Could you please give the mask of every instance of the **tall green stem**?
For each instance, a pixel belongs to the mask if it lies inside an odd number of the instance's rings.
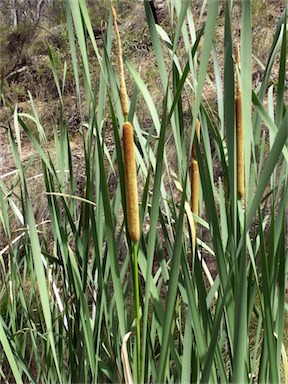
[[[136,345],[137,367],[137,382],[140,383],[141,381],[141,355],[140,357],[141,352],[140,341],[141,343],[140,334],[140,308],[139,287],[138,266],[138,264],[137,243],[133,241],[133,270],[134,292],[135,307],[136,319]]]

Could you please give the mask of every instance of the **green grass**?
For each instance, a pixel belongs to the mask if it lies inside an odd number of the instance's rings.
[[[288,130],[286,69],[287,59],[287,7],[277,23],[271,48],[263,67],[262,81],[256,88],[252,82],[252,25],[250,0],[240,3],[242,19],[240,80],[243,96],[243,119],[245,130],[245,198],[241,201],[237,199],[234,87],[235,68],[233,54],[234,39],[231,22],[233,9],[226,1],[224,16],[224,59],[220,57],[213,38],[221,2],[209,1],[206,25],[197,32],[189,2],[171,1],[170,18],[174,31],[155,25],[148,2],[144,3],[153,52],[155,56],[158,88],[163,90],[162,104],[154,99],[127,51],[124,61],[131,86],[129,120],[133,124],[138,178],[141,237],[134,249],[127,231],[124,167],[121,142],[123,119],[120,102],[117,69],[112,51],[114,35],[111,14],[107,21],[107,30],[100,47],[95,38],[85,0],[66,0],[66,13],[71,63],[62,63],[49,51],[51,70],[59,97],[58,121],[54,128],[53,150],[30,94],[31,113],[20,112],[3,97],[11,111],[13,118],[7,128],[15,174],[9,177],[2,172],[0,179],[0,218],[3,246],[0,252],[0,377],[7,382],[124,382],[124,371],[121,350],[124,341],[132,331],[127,343],[127,354],[134,382],[175,382],[282,382],[287,375],[287,330],[287,207],[287,142]],[[66,119],[69,109],[65,96],[66,76],[73,68],[76,100],[79,107],[82,160],[77,163],[73,154],[73,138]],[[190,196],[189,167],[197,117],[201,124],[201,140],[195,142],[200,174],[199,217],[193,216],[189,206]],[[36,177],[43,183],[38,199],[45,197],[45,210],[40,220],[36,214],[37,197],[33,196],[33,187]],[[133,282],[136,278],[133,260],[138,261],[140,311],[134,303]],[[212,111],[205,97],[207,81],[213,88],[217,99]],[[35,154],[24,162],[22,136],[34,147]],[[148,130],[142,128],[142,107],[151,124]],[[141,345],[140,355],[135,341],[139,316]],[[270,83],[271,71],[276,66],[278,75],[277,86]],[[99,68],[99,77],[93,81],[95,62]],[[36,158],[42,170],[32,173]],[[107,135],[113,132],[113,144],[107,142]],[[194,221],[196,222],[196,245],[193,239]],[[110,180],[116,180],[112,191]],[[171,164],[171,145],[174,159]]]

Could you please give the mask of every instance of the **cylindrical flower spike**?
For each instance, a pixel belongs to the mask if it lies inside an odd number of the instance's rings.
[[[125,80],[124,69],[122,54],[121,41],[120,35],[117,22],[117,17],[115,9],[112,4],[111,7],[113,17],[117,40],[117,45],[118,51],[117,49],[118,67],[119,74],[120,88],[120,98],[123,115],[125,119],[128,115],[128,102],[126,86]]]
[[[238,76],[237,76],[235,81],[236,85],[236,98],[235,102],[236,106],[236,133],[237,167],[237,192],[239,199],[243,198],[245,193],[244,178],[244,132],[242,116],[242,93],[240,83]],[[237,66],[239,66],[240,60],[239,49],[238,44],[235,48],[235,61]]]
[[[199,186],[198,188],[199,182],[199,173],[198,162],[194,159],[192,159],[191,166],[190,176],[191,188],[191,212],[198,216],[198,211],[199,201],[198,194]]]
[[[138,201],[137,178],[136,164],[135,160],[134,149],[134,143],[133,130],[132,126],[130,122],[125,122],[123,125],[123,137],[124,167],[125,184],[126,200],[127,220],[128,224],[128,230],[131,240],[135,242],[139,240],[140,236],[139,213]]]

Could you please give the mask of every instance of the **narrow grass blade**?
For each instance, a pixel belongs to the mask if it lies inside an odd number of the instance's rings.
[[[3,320],[1,315],[0,317],[0,338],[2,346],[5,352],[7,358],[9,362],[10,367],[14,376],[15,382],[18,384],[22,383],[22,379],[19,371],[14,357],[14,353],[12,351],[11,347],[7,338],[6,333],[3,327]]]
[[[63,108],[63,102],[62,93],[61,89],[57,72],[57,70],[54,58],[51,47],[48,44],[48,52],[50,63],[50,64],[54,78],[55,83],[58,93],[62,106]]]
[[[284,146],[286,142],[288,134],[287,130],[288,118],[288,113],[286,112],[281,125],[275,138],[273,146],[266,161],[265,166],[259,180],[258,186],[253,199],[248,207],[247,218],[247,228],[249,227],[259,205],[264,192],[267,185],[269,181],[269,179],[278,160]]]
[[[85,84],[86,97],[88,105],[90,104],[90,100],[92,92],[90,75],[88,59],[86,43],[85,37],[84,26],[83,26],[79,2],[78,0],[69,0],[69,4],[71,11],[72,16],[74,23],[77,38],[81,54],[81,57],[83,65],[84,84]]]
[[[157,151],[156,164],[156,168],[154,180],[153,196],[151,206],[151,210],[150,223],[151,229],[149,234],[147,252],[147,259],[145,296],[144,304],[143,317],[142,315],[143,320],[142,335],[144,341],[148,340],[147,336],[148,334],[148,317],[149,303],[150,289],[152,278],[152,270],[156,237],[156,230],[157,226],[158,214],[160,203],[160,192],[162,176],[163,157],[164,151],[165,141],[165,137],[167,126],[166,118],[167,106],[167,99],[165,99],[163,113],[163,117],[161,126],[160,135]],[[145,372],[146,358],[146,350],[147,346],[145,342],[142,351],[142,373]]]
[[[242,100],[242,118],[243,122],[245,147],[244,153],[245,167],[245,191],[251,182],[250,173],[250,162],[251,157],[255,158],[253,142],[253,133],[251,120],[252,110],[252,60],[252,33],[251,10],[251,1],[244,1],[242,5],[241,30],[241,78]],[[247,197],[247,193],[245,193],[245,198]],[[252,157],[251,155],[251,149],[252,150]]]
[[[25,186],[26,210],[27,218],[27,222],[29,229],[31,244],[36,276],[39,288],[40,297],[48,335],[54,360],[55,367],[58,375],[59,381],[62,382],[62,377],[60,371],[53,334],[52,318],[51,315],[49,301],[49,296],[46,282],[46,278],[42,261],[41,256],[41,250],[37,233],[35,225],[35,221],[34,217],[31,203],[26,186]]]
[[[233,367],[232,382],[239,383],[247,381],[246,372],[246,363],[247,339],[247,289],[246,266],[246,245],[247,244],[243,243],[241,252],[239,256],[240,260],[239,262],[240,266],[240,270],[238,288],[235,306],[234,346],[233,351]]]
[[[163,326],[163,336],[161,346],[162,349],[160,357],[158,374],[156,382],[159,383],[163,383],[165,380],[165,373],[167,362],[167,358],[169,351],[168,346],[169,336],[171,332],[177,292],[178,284],[178,278],[181,258],[182,238],[186,196],[184,192],[183,192],[179,215],[177,223],[176,235],[175,240],[175,245],[173,251],[173,258],[172,262],[170,278],[168,288],[167,304],[165,312],[165,318]],[[186,185],[183,189],[185,191],[186,189]]]
[[[287,90],[287,84],[285,85],[286,64],[287,58],[287,23],[283,23],[282,37],[282,41],[280,61],[278,80],[277,98],[276,103],[276,112],[275,121],[277,126],[279,126],[281,122],[283,116],[284,110],[284,102],[285,86]],[[287,21],[287,6],[284,12],[285,18]]]

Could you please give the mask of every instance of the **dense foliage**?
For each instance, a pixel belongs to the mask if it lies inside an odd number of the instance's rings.
[[[67,0],[65,4],[66,26],[60,31],[70,57],[66,62],[65,50],[58,49],[55,41],[47,45],[54,104],[53,111],[45,110],[45,115],[53,114],[51,127],[46,129],[33,95],[29,93],[30,111],[22,110],[5,91],[9,89],[3,75],[1,80],[2,102],[11,114],[3,124],[13,158],[13,169],[0,174],[0,208],[1,239],[0,260],[0,374],[4,381],[59,382],[184,382],[288,382],[287,349],[287,232],[288,166],[287,137],[287,5],[276,24],[266,62],[258,61],[262,73],[257,84],[252,79],[252,22],[250,1],[236,2],[204,1],[201,7],[202,26],[197,30],[190,1],[173,0],[168,3],[166,24],[156,25],[148,0],[144,2],[153,61],[150,65],[161,100],[155,100],[141,74],[129,59],[129,51],[124,51],[124,63],[129,96],[127,116],[123,117],[119,93],[119,81],[112,14],[105,8],[107,24],[97,39],[86,0]],[[124,168],[122,129],[125,119],[133,126],[139,205],[140,237],[130,238],[127,217],[127,172]],[[244,193],[239,196],[237,185],[239,166],[237,136],[240,112],[244,131]],[[199,174],[197,210],[190,207],[192,147]],[[81,140],[81,157],[74,154],[75,140],[71,117],[71,93],[75,112],[73,123]],[[215,41],[220,16],[224,27],[222,56]],[[241,35],[239,40],[231,22],[235,9],[240,13]],[[235,102],[240,88],[243,101],[236,114]],[[136,335],[140,325],[141,348],[136,348]],[[214,104],[205,96],[208,88],[213,91]],[[234,55],[234,46],[240,43],[239,62]],[[201,127],[199,138],[195,133],[198,121]],[[27,156],[24,145],[33,148]],[[120,21],[125,24],[125,12]],[[142,119],[145,110],[145,127]]]

